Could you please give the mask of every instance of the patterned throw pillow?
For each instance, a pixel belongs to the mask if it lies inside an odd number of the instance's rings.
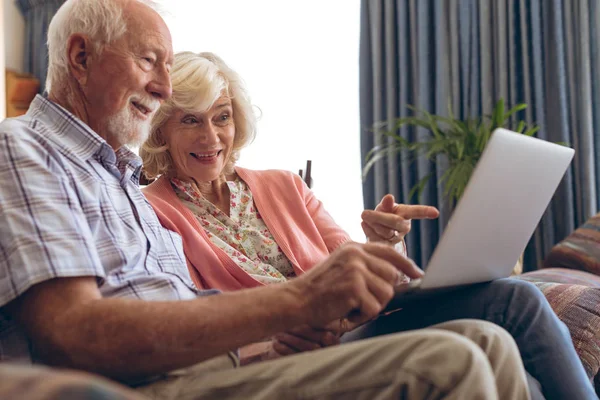
[[[529,281],[536,285],[543,293],[551,306],[560,319],[566,324],[570,332],[576,350],[589,377],[594,380],[596,392],[600,394],[600,377],[598,373],[600,369],[600,277],[586,272],[559,268],[553,268],[529,272],[513,278]]]
[[[600,213],[592,217],[565,239],[552,248],[543,263],[543,268],[566,268],[586,271],[600,276]]]

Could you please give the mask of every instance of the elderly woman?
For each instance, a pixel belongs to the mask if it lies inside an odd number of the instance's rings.
[[[173,97],[163,104],[152,122],[152,132],[141,151],[146,175],[159,178],[145,189],[145,194],[165,227],[181,234],[190,273],[197,287],[233,290],[283,282],[305,272],[350,238],[334,221],[297,174],[278,170],[254,171],[234,166],[241,150],[251,142],[255,134],[255,118],[251,104],[239,76],[218,57],[210,53],[196,54],[187,52],[176,55],[172,71]],[[441,298],[432,298],[375,320],[344,334],[341,340],[348,341],[364,337],[427,327],[441,322],[466,318],[484,319],[502,326],[511,333],[520,349],[526,370],[538,381],[546,398],[587,398],[592,390],[565,326],[559,321],[540,292],[527,282],[505,279],[458,290]],[[410,218],[435,218],[438,211],[431,207],[398,205],[388,194],[375,210],[363,212],[363,228],[369,240],[384,241],[403,250],[403,237],[410,229]],[[271,342],[275,353],[283,355],[339,343],[339,335],[353,327],[334,322],[326,328],[305,328],[279,335]],[[541,398],[537,382],[532,378],[531,391],[534,398]]]
[[[174,91],[172,99],[163,105],[154,117],[152,134],[141,150],[146,176],[160,178],[146,189],[145,194],[167,227],[181,233],[186,248],[195,250],[186,253],[193,281],[200,287],[233,290],[284,281],[307,270],[350,238],[332,219],[299,176],[285,171],[254,171],[234,166],[241,150],[255,138],[255,118],[252,106],[238,76],[213,54],[182,53],[177,55],[172,76],[174,88],[186,88],[181,91]],[[392,196],[388,194],[376,211],[363,212],[363,228],[370,241],[385,241],[403,250],[403,238],[410,228],[410,221],[397,216],[394,212],[408,218],[437,217],[437,210],[432,207],[395,205]]]

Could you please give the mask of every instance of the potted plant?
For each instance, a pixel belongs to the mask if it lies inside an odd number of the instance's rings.
[[[448,161],[448,168],[439,180],[444,190],[444,194],[453,205],[461,197],[473,170],[490,138],[492,132],[497,128],[502,127],[530,136],[534,135],[540,128],[536,125],[529,125],[524,121],[509,122],[512,116],[526,108],[527,104],[519,104],[506,111],[502,98],[496,103],[491,115],[467,118],[463,120],[455,118],[450,107],[447,117],[432,114],[424,110],[408,105],[408,108],[414,111],[414,115],[395,119],[391,123],[377,123],[373,132],[394,139],[375,147],[367,154],[363,171],[364,178],[375,163],[386,156],[391,152],[406,150],[409,157],[413,160],[420,156],[424,156],[435,163],[440,155]],[[421,141],[410,141],[400,135],[399,129],[406,126],[425,128],[428,136]],[[408,197],[412,199],[415,194],[420,195],[432,174],[421,179],[411,190]]]
[[[373,148],[367,155],[363,172],[364,178],[378,160],[385,157],[391,152],[406,151],[407,155],[414,161],[417,157],[423,156],[435,163],[442,157],[447,161],[448,167],[439,180],[445,196],[453,206],[459,200],[478,161],[493,132],[496,128],[503,127],[530,136],[534,135],[540,128],[536,125],[530,125],[521,120],[517,120],[515,114],[527,108],[527,104],[519,104],[506,111],[503,98],[495,104],[492,114],[462,119],[457,119],[449,108],[448,116],[434,115],[424,110],[409,106],[415,115],[395,119],[390,123],[377,123],[373,132],[393,139]],[[400,135],[400,127],[423,127],[426,133],[425,137],[418,141],[411,141]],[[432,175],[429,174],[416,183],[409,193],[408,198],[412,199],[415,194],[419,197]]]

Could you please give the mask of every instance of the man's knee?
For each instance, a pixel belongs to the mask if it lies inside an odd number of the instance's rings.
[[[445,388],[449,390],[459,382],[471,381],[475,375],[484,383],[492,374],[487,355],[476,343],[457,332],[427,329],[419,333],[422,337],[417,346],[413,347],[410,356],[398,361],[398,371],[409,371],[418,375],[420,379],[425,379],[440,390]],[[490,328],[490,332],[496,332],[496,328]],[[393,346],[390,346],[389,351],[394,352]]]
[[[500,346],[507,347],[512,346],[516,347],[513,337],[503,328],[496,324],[484,320],[466,319],[462,319],[460,320],[455,320],[432,326],[432,328],[445,330],[454,332],[468,338],[481,346],[481,344],[490,343],[490,344],[495,343]]]
[[[499,357],[510,354],[519,354],[518,348],[514,339],[505,329],[493,323],[482,320],[457,320],[437,325],[431,328],[447,330],[455,332],[469,339],[479,346],[487,355],[490,359]]]

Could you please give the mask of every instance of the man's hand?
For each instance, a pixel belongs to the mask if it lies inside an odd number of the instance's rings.
[[[439,217],[439,212],[435,207],[419,205],[407,205],[395,203],[394,196],[388,193],[381,201],[374,210],[364,210],[361,216],[362,220],[361,226],[369,242],[381,242],[394,245],[402,241],[406,235],[411,231],[411,219],[433,219]]]
[[[388,246],[375,243],[360,244],[350,243],[339,247],[324,261],[303,275],[287,283],[288,287],[296,292],[297,297],[303,304],[307,319],[307,324],[312,327],[325,327],[333,321],[347,317],[351,323],[361,324],[378,315],[394,295],[394,287],[401,272],[411,278],[420,278],[423,273],[414,263]]]

